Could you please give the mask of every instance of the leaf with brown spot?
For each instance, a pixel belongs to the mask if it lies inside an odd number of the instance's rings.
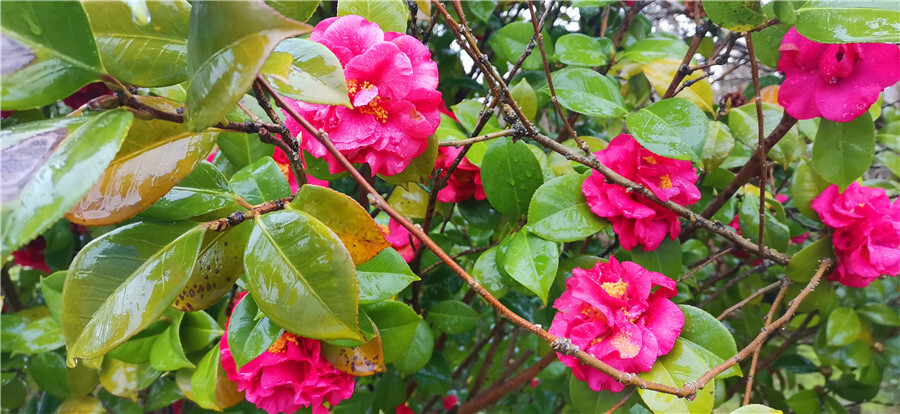
[[[322,352],[325,357],[333,366],[341,371],[354,376],[371,376],[386,371],[381,337],[375,327],[375,336],[366,343],[356,347],[344,347],[332,345],[324,341],[322,343]]]
[[[191,276],[172,305],[173,308],[186,312],[192,312],[206,309],[217,303],[232,287],[243,271],[243,261],[244,251],[252,226],[237,226],[223,232],[207,232],[204,237],[198,257]]]
[[[381,230],[366,210],[350,197],[331,189],[312,185],[305,185],[299,191],[289,208],[306,212],[330,228],[341,240],[349,252],[355,265],[365,263],[384,249],[390,246]]]
[[[69,220],[78,224],[95,226],[115,224],[133,217],[160,199],[193,170],[213,148],[218,132],[187,132],[182,124],[156,119],[147,120],[136,117],[119,151],[102,176],[79,202],[65,215]],[[174,101],[159,97],[134,96],[142,103],[166,112],[175,113],[181,105]]]

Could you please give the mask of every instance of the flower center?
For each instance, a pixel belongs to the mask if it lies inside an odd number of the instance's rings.
[[[355,109],[362,113],[373,115],[377,120],[383,124],[387,122],[388,112],[379,103],[384,99],[378,96],[378,88],[374,85],[367,81],[360,82],[354,79],[347,79],[348,90],[348,94]]]
[[[857,45],[844,44],[836,45],[829,46],[820,58],[819,67],[820,74],[825,81],[832,84],[837,83],[839,80],[850,76],[859,57],[859,50]]]
[[[647,156],[643,157],[644,162],[645,160],[648,164],[652,165],[656,165],[657,163],[656,159],[652,156]]]
[[[665,174],[661,176],[659,187],[663,189],[667,189],[672,188],[673,185],[669,175]]]
[[[611,340],[609,344],[619,351],[620,357],[625,359],[632,358],[638,355],[640,348],[639,346],[631,341],[631,333],[627,331],[619,331],[615,335]]]
[[[611,296],[618,299],[622,299],[626,292],[627,286],[627,282],[620,279],[620,281],[614,283],[610,282],[605,282],[601,284],[602,288]]]
[[[299,346],[299,336],[286,332],[273,343],[269,348],[267,352],[274,353],[283,353],[287,351],[287,343],[290,342],[295,344]]]

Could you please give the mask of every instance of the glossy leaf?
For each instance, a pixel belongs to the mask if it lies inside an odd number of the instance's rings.
[[[485,192],[491,205],[501,213],[510,217],[517,218],[527,213],[531,198],[534,193],[543,183],[541,165],[525,143],[513,143],[510,139],[502,138],[491,145],[484,157],[482,164],[482,179]]]
[[[221,364],[220,349],[218,343],[206,354],[198,364],[196,370],[191,377],[190,386],[193,401],[203,408],[220,411],[238,404],[244,400],[244,393],[237,390],[238,385],[228,379],[227,374]]]
[[[228,2],[224,3],[197,3],[192,6],[188,38],[188,57],[187,62],[188,90],[184,113],[185,117],[185,128],[189,131],[200,131],[222,120],[238,102],[254,81],[257,74],[263,66],[267,57],[281,40],[311,32],[311,26],[285,18],[261,2]]]
[[[5,257],[19,247],[29,242],[55,223],[70,207],[76,203],[101,175],[118,150],[133,119],[133,114],[123,110],[114,110],[94,116],[57,118],[4,128],[0,134],[2,165],[2,245],[0,256]]]
[[[420,280],[411,270],[406,262],[394,248],[386,248],[371,259],[357,266],[357,275],[359,283],[360,304],[375,303],[393,297],[407,287],[410,283]]]
[[[758,124],[755,105],[745,105],[729,111],[728,120],[728,125],[734,137],[739,144],[751,151],[755,151],[758,141]],[[784,136],[773,148],[768,149],[768,156],[786,168],[794,161],[800,159],[804,151],[804,146],[796,129],[792,128]],[[779,124],[784,110],[774,104],[763,103],[764,137],[768,136]]]
[[[739,408],[731,412],[731,414],[781,414],[784,412],[764,405],[758,404],[750,404]]]
[[[801,250],[793,256],[785,271],[786,276],[793,281],[804,283],[809,281],[814,275],[820,265],[821,260],[834,257],[832,245],[832,238],[829,236],[816,241]]]
[[[478,313],[468,305],[458,300],[445,300],[431,307],[428,311],[426,320],[439,331],[449,334],[458,334],[472,329],[478,321],[479,317]]]
[[[296,100],[317,104],[350,106],[346,80],[343,69],[339,60],[326,46],[309,40],[293,38],[282,41],[275,49],[275,53],[287,53],[291,59],[284,77],[273,76],[264,71],[267,79],[281,94]]]
[[[234,173],[228,181],[237,194],[251,204],[256,205],[269,201],[289,196],[291,192],[287,179],[277,163],[270,157],[264,157]]]
[[[853,120],[845,123],[840,123],[822,119],[812,149],[812,161],[813,165],[822,178],[843,188],[847,186],[862,175],[868,169],[874,159],[875,145],[875,130],[873,121],[870,114],[865,113]]]
[[[711,1],[703,5],[707,15],[713,22],[726,29],[737,32],[747,31],[755,28],[766,22],[766,16],[762,10],[760,0],[743,0],[741,1]]]
[[[187,223],[168,224],[136,223],[119,228],[96,239],[81,250],[72,263],[63,292],[63,327],[68,353],[67,363],[72,366],[77,358],[97,358],[151,324],[171,305],[192,272],[204,232],[198,225]],[[138,291],[142,299],[136,302],[134,298]]]
[[[534,33],[534,28],[531,22],[516,21],[505,25],[492,34],[488,40],[488,44],[495,53],[498,59],[505,63],[515,64],[524,52]],[[540,53],[533,53],[526,58],[521,66],[525,70],[541,70],[543,67],[543,62]],[[543,35],[545,50],[548,58],[554,54],[553,42],[549,41],[550,37],[545,29],[540,33]]]
[[[318,2],[312,1],[295,1],[273,0],[266,0],[266,4],[274,9],[285,17],[301,22],[306,22],[315,12],[319,5]]]
[[[358,286],[352,258],[336,234],[314,217],[304,212],[288,209],[264,215],[257,219],[246,250],[244,260],[249,288],[262,311],[277,324],[292,333],[305,337],[317,339],[362,339],[357,320]]]
[[[670,352],[657,360],[650,371],[637,374],[640,378],[678,388],[687,382],[695,380],[711,368],[705,358],[694,351],[682,341],[678,339]],[[711,382],[703,389],[698,391],[695,399],[691,401],[668,394],[660,393],[655,391],[639,389],[638,393],[649,408],[655,412],[704,413],[712,411],[715,392],[715,382]]]
[[[131,364],[140,364],[149,362],[151,349],[156,342],[169,325],[165,320],[160,319],[152,323],[137,334],[108,352],[106,356]],[[81,366],[85,364],[78,364]]]
[[[209,162],[201,161],[199,165],[154,204],[142,212],[141,216],[160,220],[171,221],[182,220],[216,211],[222,211],[222,216],[226,216],[232,212],[244,209],[238,203],[240,198],[236,195],[226,179],[218,169]]]
[[[368,261],[390,245],[379,227],[364,208],[351,198],[339,192],[329,188],[312,185],[307,185],[300,188],[295,198],[290,204],[289,208],[304,212],[317,219],[333,231],[341,240],[353,259],[354,265],[359,265]]]
[[[383,354],[383,347],[381,337],[376,333],[375,337],[360,346],[350,347],[341,347],[322,342],[322,354],[334,367],[343,372],[355,376],[371,376],[380,373],[385,372],[386,369]]]
[[[740,207],[739,218],[742,235],[750,240],[755,244],[759,242],[759,197],[753,194],[745,193],[741,202]],[[789,243],[790,232],[786,224],[778,219],[768,211],[765,212],[765,225],[763,239],[765,246],[782,252],[786,251]]]
[[[389,363],[400,357],[410,345],[422,320],[408,305],[395,301],[384,301],[370,305],[365,308],[366,313],[376,325],[381,336],[384,353],[384,362]]]
[[[4,17],[1,24],[3,54],[2,79],[0,83],[0,107],[4,110],[20,110],[40,107],[60,100],[72,94],[85,85],[99,79],[103,71],[100,59],[87,17],[81,4],[73,2],[21,2],[0,2],[0,12]]]
[[[148,387],[160,374],[160,372],[152,368],[149,363],[139,364],[131,364],[107,357],[103,361],[99,376],[101,385],[110,393],[113,395],[137,401],[138,392]]]
[[[229,322],[227,335],[228,345],[238,370],[247,363],[268,350],[284,331],[266,316],[259,317],[260,310],[252,294],[246,294],[235,307]]]
[[[603,38],[593,37],[578,33],[572,33],[561,36],[557,40],[555,50],[556,58],[561,62],[567,65],[575,66],[594,67],[605,65],[609,62],[609,56],[610,52],[613,48],[612,41],[607,38]]]
[[[678,239],[672,240],[666,237],[655,250],[645,251],[641,245],[631,250],[632,260],[648,270],[661,273],[673,279],[677,279],[681,273],[682,261],[682,248],[681,243]]]
[[[411,187],[417,183],[422,184],[428,184],[430,176],[434,167],[438,152],[438,138],[434,135],[427,137],[427,145],[424,151],[415,158],[412,161],[404,170],[397,174],[391,176],[379,175],[379,177],[389,183],[407,187]]]
[[[559,257],[559,251],[556,243],[534,236],[523,230],[512,236],[502,258],[503,268],[511,277],[536,295],[546,304],[547,296],[555,278]]]
[[[29,322],[19,334],[19,336],[15,343],[13,354],[38,354],[48,352],[62,347],[65,343],[60,327],[56,320],[48,317]]]
[[[688,45],[684,42],[680,40],[660,37],[643,39],[626,48],[624,53],[617,57],[620,61],[625,60],[629,60],[641,63],[650,63],[662,59],[676,59],[680,61],[688,51]]]
[[[685,322],[679,340],[689,347],[700,356],[704,358],[710,367],[717,366],[737,354],[736,342],[727,328],[713,316],[702,309],[686,305],[678,305],[685,317]],[[720,374],[715,378],[722,379],[734,376],[742,376],[740,365],[735,365]]]
[[[59,413],[68,413],[91,414],[102,414],[107,412],[101,401],[97,398],[89,396],[82,396],[65,399],[56,411]]]
[[[709,121],[709,127],[702,152],[703,168],[709,172],[713,171],[720,166],[731,153],[735,145],[735,140],[726,124],[716,121]]]
[[[61,321],[61,305],[62,293],[67,271],[59,271],[41,279],[41,291],[45,302],[53,319],[59,324]]]
[[[193,170],[211,150],[214,145],[217,132],[194,133],[185,131],[182,124],[156,119],[137,119],[133,123],[118,152],[101,177],[85,195],[65,216],[71,221],[83,225],[106,225],[118,223],[134,216],[160,199]],[[167,112],[175,112],[181,105],[162,97],[135,97],[142,103]]]
[[[43,390],[57,398],[64,399],[68,397],[71,393],[68,378],[69,371],[65,363],[64,357],[58,353],[52,352],[47,352],[36,355],[29,359],[27,369],[29,377]]]
[[[378,24],[382,30],[402,33],[406,33],[407,24],[410,14],[409,8],[405,2],[401,0],[382,0],[378,1],[356,0],[345,0],[338,3],[337,16],[358,15],[363,17],[367,20]]]
[[[265,156],[271,156],[273,152],[272,146],[261,142],[257,135],[234,132],[223,132],[218,135],[217,144],[222,155],[239,168],[243,168],[252,163]]]
[[[889,306],[883,303],[874,303],[870,304],[867,304],[857,309],[857,313],[864,318],[876,324],[895,327],[900,326],[900,316],[897,312]]]
[[[181,0],[170,1],[147,1],[140,6],[124,1],[87,1],[82,3],[89,19],[102,62],[110,75],[123,82],[145,87],[154,87],[178,84],[188,79],[185,67],[187,60],[187,49],[186,45],[191,6],[187,1]]]
[[[471,273],[476,280],[496,298],[502,298],[510,290],[510,285],[501,272],[497,257],[499,250],[499,246],[494,246],[482,253],[476,261]]]
[[[189,278],[173,303],[171,307],[186,312],[193,312],[209,308],[216,304],[232,287],[243,271],[243,257],[251,229],[250,225],[243,225],[221,232],[208,232],[204,235],[194,268]]]
[[[173,371],[183,368],[195,368],[185,355],[182,345],[180,334],[180,327],[185,314],[182,312],[171,310],[167,313],[171,318],[171,323],[155,342],[150,353],[150,363],[153,368],[160,371]]]
[[[653,104],[629,115],[626,120],[629,129],[636,140],[649,150],[661,156],[686,160],[701,161],[709,124],[703,111],[691,102],[681,99],[666,99]]]
[[[412,219],[421,219],[425,217],[429,198],[429,193],[418,186],[412,185],[407,189],[402,186],[396,186],[387,201],[392,207],[405,217]]]
[[[573,375],[569,377],[568,386],[568,391],[573,405],[580,414],[589,414],[604,413],[613,408],[625,395],[621,393],[614,393],[607,390],[593,391],[585,381],[579,381]],[[629,400],[621,409],[627,411],[629,407],[634,405],[637,397],[633,396]]]
[[[674,77],[680,65],[680,59],[660,59],[641,66],[641,70],[647,79],[659,95],[664,95],[671,81]],[[711,85],[708,79],[698,79],[702,74],[698,71],[684,77],[684,81],[693,81],[692,85],[685,88],[675,96],[691,101],[707,113],[715,113],[712,104],[713,94]]]
[[[617,83],[611,79],[589,69],[583,68],[571,68],[554,72],[551,76],[553,81],[558,100],[561,106],[572,111],[589,115],[607,118],[618,118],[626,115],[625,105]],[[545,93],[549,94],[549,89],[544,89]]]
[[[757,57],[761,63],[772,68],[777,68],[777,64],[780,58],[780,52],[779,48],[782,40],[787,31],[793,26],[789,24],[784,23],[771,26],[757,32],[752,32],[752,37]],[[775,2],[776,5],[781,4],[790,4],[790,2],[780,2]]]
[[[812,201],[822,193],[830,184],[818,175],[813,169],[810,162],[803,160],[795,169],[791,180],[790,191],[793,203],[798,210],[805,216],[815,220],[819,219],[818,215],[810,206]]]
[[[523,78],[523,79],[510,89],[510,93],[515,101],[519,106],[526,118],[530,120],[534,120],[537,114],[538,106],[537,96],[534,90],[527,80]]]
[[[207,312],[191,312],[185,314],[180,328],[183,348],[188,353],[202,349],[218,338],[223,334],[223,330],[213,318]]]
[[[861,331],[862,327],[859,317],[854,309],[847,307],[838,307],[832,311],[828,317],[825,331],[828,345],[838,347],[846,346],[856,341]]]
[[[432,331],[428,324],[424,320],[420,320],[417,326],[411,341],[405,351],[398,357],[393,362],[394,367],[401,373],[405,375],[419,373],[428,363],[431,359],[434,349],[435,339]]]
[[[569,242],[583,239],[599,231],[608,226],[608,222],[592,213],[582,192],[582,185],[587,176],[571,174],[559,177],[545,183],[535,191],[529,206],[528,219],[528,230],[544,239],[557,242]]]
[[[842,0],[815,0],[807,3],[797,10],[797,16],[796,27],[799,33],[815,41],[823,43],[881,43],[897,41],[897,33],[900,28],[900,5],[893,1],[886,1],[878,0],[861,2]]]

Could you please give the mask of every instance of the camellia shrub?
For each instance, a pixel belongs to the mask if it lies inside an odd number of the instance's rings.
[[[2,42],[2,206],[0,210],[3,310],[0,319],[0,405],[5,413],[603,413],[852,413],[900,411],[900,88],[900,5],[892,1],[544,1],[131,1],[0,2]]]

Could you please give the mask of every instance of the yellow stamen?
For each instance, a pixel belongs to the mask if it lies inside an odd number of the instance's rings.
[[[602,288],[611,296],[615,298],[620,299],[625,295],[627,288],[627,282],[621,280],[615,283],[609,282],[605,282],[601,284]]]
[[[645,156],[647,157],[643,157],[643,160],[647,162],[648,164],[655,165],[657,164],[655,157],[651,156]]]
[[[286,352],[287,348],[287,343],[290,342],[295,344],[299,346],[299,337],[293,334],[286,332],[280,337],[269,347],[268,352],[273,353],[282,353]]]
[[[664,174],[660,179],[660,185],[659,183],[660,188],[665,189],[673,188],[672,187],[673,185],[669,175],[668,174]]]
[[[640,347],[632,342],[630,332],[626,331],[621,331],[614,336],[610,342],[613,347],[619,351],[621,358],[633,358],[639,353]]]
[[[388,116],[388,112],[380,105],[381,97],[377,96],[364,106],[355,107],[359,112],[373,115],[377,120],[383,124],[386,123]],[[367,81],[361,82],[354,79],[347,79],[348,93],[352,101],[356,94],[361,91],[370,89],[374,87],[371,83]]]

